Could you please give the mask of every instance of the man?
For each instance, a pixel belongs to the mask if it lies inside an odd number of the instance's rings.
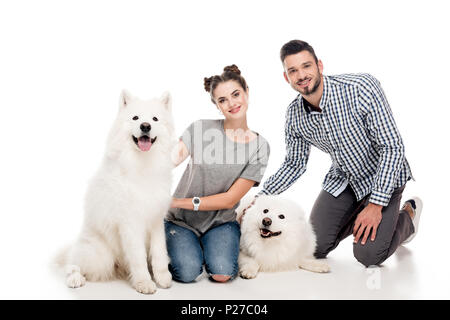
[[[287,154],[281,168],[265,182],[260,194],[280,194],[288,188],[305,172],[311,145],[331,155],[332,165],[323,182],[323,188],[314,205],[310,216],[317,238],[316,258],[325,258],[330,251],[336,248],[340,241],[352,234],[354,235],[353,249],[355,258],[366,266],[379,265],[395,252],[398,246],[409,241],[416,235],[423,202],[417,197],[406,201],[400,210],[401,196],[407,181],[413,177],[404,153],[404,146],[385,95],[377,79],[368,74],[347,74],[335,76],[323,76],[323,62],[318,60],[312,47],[304,41],[292,40],[282,47],[280,57],[284,67],[284,77],[294,90],[300,93],[289,106],[286,113],[285,136]]]

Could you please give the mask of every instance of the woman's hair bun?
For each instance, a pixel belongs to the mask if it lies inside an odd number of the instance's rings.
[[[236,81],[245,91],[249,90],[245,80],[241,75],[239,68],[235,64],[224,67],[224,71],[221,75],[217,75],[210,77],[204,77],[204,87],[206,91],[210,93],[211,97],[211,101],[216,104],[213,93],[219,84],[229,81]]]
[[[208,77],[210,78],[205,77],[204,80],[204,87],[207,92],[210,92],[211,86],[211,84],[213,77]]]
[[[234,64],[233,65],[227,66],[224,68],[224,72],[230,72],[235,73],[239,75],[241,74],[241,72],[238,67]]]

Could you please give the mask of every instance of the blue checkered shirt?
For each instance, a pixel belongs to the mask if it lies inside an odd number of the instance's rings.
[[[332,165],[323,182],[323,189],[336,197],[350,184],[358,201],[370,193],[370,202],[384,206],[388,204],[394,189],[402,186],[413,177],[406,158],[403,142],[395,123],[391,109],[378,80],[368,74],[346,74],[333,76],[323,76],[324,87],[320,105],[321,112],[314,111],[300,95],[287,108],[285,129],[286,157],[280,169],[265,182],[260,194],[280,194],[287,189],[305,172],[312,144],[332,157]]]

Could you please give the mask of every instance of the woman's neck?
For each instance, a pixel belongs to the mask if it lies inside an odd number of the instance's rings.
[[[227,130],[241,130],[245,131],[249,130],[247,123],[246,117],[245,117],[242,119],[234,120],[224,119],[224,129]]]
[[[246,118],[240,120],[236,120],[232,121],[227,119],[224,120],[224,130],[226,135],[232,140],[236,142],[243,143],[248,143],[256,138],[256,134],[251,131],[248,127]]]

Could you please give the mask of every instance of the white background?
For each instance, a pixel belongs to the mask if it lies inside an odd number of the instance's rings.
[[[65,287],[63,281],[48,268],[53,254],[62,246],[74,240],[81,226],[83,197],[88,180],[100,163],[107,133],[117,111],[120,91],[124,87],[143,99],[158,96],[167,89],[172,93],[177,134],[198,118],[220,118],[219,114],[203,87],[203,77],[221,73],[225,65],[237,64],[250,86],[249,127],[263,135],[271,144],[271,156],[265,178],[276,171],[284,157],[284,115],[287,106],[296,94],[283,79],[278,49],[290,39],[301,39],[310,43],[323,63],[325,74],[369,72],[379,79],[385,91],[406,146],[406,153],[416,181],[408,183],[404,196],[419,195],[424,199],[424,210],[419,234],[409,247],[387,261],[381,271],[381,286],[375,293],[367,291],[368,272],[354,260],[349,242],[343,243],[329,259],[334,272],[322,277],[301,271],[279,275],[262,275],[252,282],[239,279],[224,285],[214,284],[205,279],[201,283],[187,285],[175,284],[171,290],[160,290],[152,298],[267,298],[450,298],[448,234],[449,217],[448,166],[449,108],[448,93],[449,59],[450,53],[447,35],[449,29],[447,1],[196,1],[1,1],[0,6],[0,146],[0,213],[0,298],[141,298],[124,283],[93,284],[74,293]],[[313,148],[306,174],[284,195],[297,200],[308,213],[320,189],[322,180],[331,163],[328,155]],[[174,188],[186,165],[182,165],[175,170]],[[263,290],[272,283],[271,291]]]

